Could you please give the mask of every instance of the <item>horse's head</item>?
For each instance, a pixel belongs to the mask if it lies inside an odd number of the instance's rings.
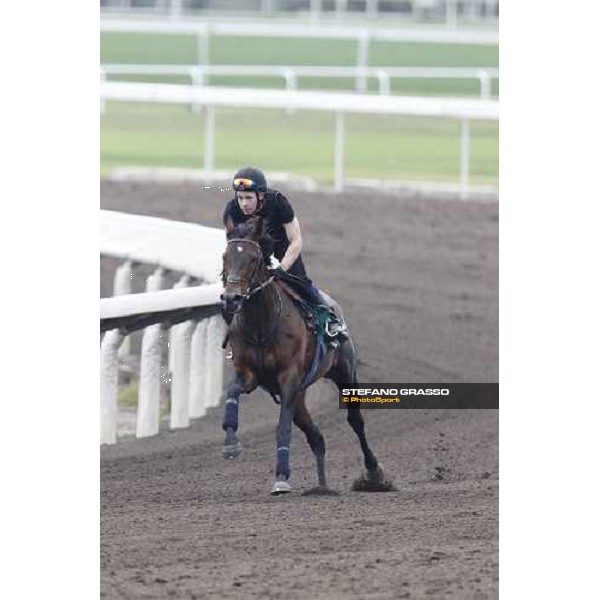
[[[252,287],[264,279],[266,270],[266,264],[265,256],[269,256],[265,247],[268,238],[263,237],[263,221],[261,217],[253,217],[235,227],[229,218],[226,224],[227,246],[223,258],[222,280],[225,289],[221,297],[221,308],[224,319],[229,324],[233,318],[234,314],[240,310],[244,301]]]

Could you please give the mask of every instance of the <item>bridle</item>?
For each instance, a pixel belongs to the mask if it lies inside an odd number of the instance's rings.
[[[233,243],[249,243],[255,245],[258,251],[257,255],[258,259],[251,277],[247,279],[248,283],[246,287],[246,291],[242,294],[243,300],[247,300],[261,291],[275,280],[274,276],[269,277],[266,281],[261,284],[258,284],[252,287],[252,282],[256,276],[260,268],[264,263],[261,246],[256,241],[242,238],[234,238],[227,241],[227,246]],[[240,283],[244,280],[240,277],[228,274],[225,279],[225,283]]]
[[[241,296],[241,301],[238,307],[232,311],[233,316],[237,314],[239,319],[243,316],[239,314],[245,301],[246,301],[263,290],[275,280],[275,276],[271,276],[263,283],[251,285],[264,261],[261,247],[256,241],[242,238],[234,238],[227,241],[227,246],[233,243],[249,243],[255,245],[258,251],[256,264],[251,276],[247,279],[228,274],[225,278],[225,284],[230,283],[241,283],[247,281],[246,291]],[[243,320],[240,324],[245,340],[252,345],[256,346],[265,344],[272,339],[278,329],[282,308],[281,299],[277,290],[276,295],[277,308],[273,326],[267,335],[263,337],[256,338],[244,331]]]

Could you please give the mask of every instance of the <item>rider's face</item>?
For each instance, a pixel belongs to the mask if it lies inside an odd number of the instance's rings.
[[[237,198],[240,208],[245,215],[251,215],[255,213],[258,205],[258,197],[256,192],[248,191],[238,191],[237,194]],[[261,191],[260,197],[261,199],[263,195]]]

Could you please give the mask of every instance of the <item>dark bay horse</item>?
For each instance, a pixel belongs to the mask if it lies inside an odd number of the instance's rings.
[[[316,460],[318,485],[311,493],[334,493],[327,489],[325,473],[325,443],[322,434],[313,422],[305,404],[306,387],[323,376],[331,380],[339,387],[357,383],[355,349],[349,337],[336,348],[327,348],[317,369],[307,381],[315,355],[318,350],[316,336],[308,327],[301,313],[281,282],[269,274],[266,261],[271,249],[268,236],[263,237],[263,223],[261,217],[254,217],[236,227],[231,222],[227,223],[227,247],[223,257],[223,277],[222,314],[229,326],[228,336],[233,354],[234,378],[227,388],[223,426],[226,433],[222,455],[227,459],[234,459],[241,453],[241,446],[237,437],[239,400],[241,393],[248,394],[259,386],[267,390],[281,406],[276,438],[277,442],[276,479],[271,494],[290,493],[290,446],[292,421],[304,433]],[[366,471],[354,483],[354,490],[386,491],[394,487],[385,479],[383,471],[367,442],[363,420],[359,406],[350,403],[347,408],[348,422],[358,437],[363,454]]]

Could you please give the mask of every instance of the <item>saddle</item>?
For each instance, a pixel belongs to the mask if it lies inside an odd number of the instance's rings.
[[[327,325],[331,318],[330,308],[322,305],[316,305],[307,301],[285,281],[279,278],[279,282],[284,292],[292,299],[294,303],[299,309],[310,331],[319,336],[328,337],[327,330]]]

